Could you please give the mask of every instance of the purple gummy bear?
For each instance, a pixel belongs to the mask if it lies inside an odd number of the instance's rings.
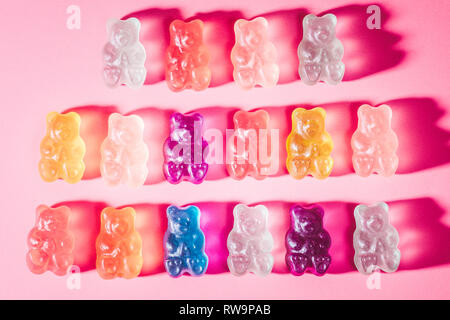
[[[173,114],[170,119],[170,135],[166,140],[164,146],[164,153],[165,159],[163,169],[166,178],[171,184],[176,184],[183,180],[186,180],[196,184],[201,183],[204,179],[208,170],[208,165],[204,159],[208,152],[208,143],[203,139],[202,132],[203,124],[204,120],[203,116],[198,113],[190,115],[184,115],[178,112]]]
[[[326,272],[331,262],[331,258],[328,252],[331,244],[331,239],[328,232],[323,229],[323,220],[324,210],[318,205],[312,205],[304,207],[295,204],[290,210],[291,226],[286,235],[285,241],[287,250],[286,257],[286,263],[291,273],[295,275],[302,275],[305,271],[309,271],[321,277]]]

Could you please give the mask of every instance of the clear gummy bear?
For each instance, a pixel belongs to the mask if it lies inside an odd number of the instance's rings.
[[[148,146],[143,142],[144,123],[142,119],[136,115],[124,116],[117,113],[114,113],[109,116],[108,125],[108,135],[103,142],[101,146],[101,157],[100,168],[102,177],[111,185],[115,185],[122,183],[135,187],[143,185],[147,177],[148,173],[147,163],[149,155]]]
[[[382,105],[378,107],[372,107],[366,104],[358,108],[358,128],[354,133],[351,140],[351,144],[353,151],[352,161],[356,174],[366,177],[375,172],[386,177],[394,175],[398,166],[398,156],[395,154],[398,147],[398,140],[397,136],[391,128],[392,109],[387,105]]]
[[[231,60],[234,66],[233,76],[236,83],[243,89],[251,89],[256,85],[260,85],[264,87],[271,87],[277,84],[279,77],[279,68],[276,62],[277,56],[276,48],[268,38],[268,23],[266,19],[261,16],[250,21],[244,19],[240,19],[235,22],[234,28],[236,41],[231,53]]]
[[[355,251],[354,263],[360,273],[369,274],[380,269],[386,272],[393,272],[398,269],[400,262],[400,252],[397,247],[399,240],[399,236],[397,230],[389,223],[388,206],[385,202],[380,202],[371,206],[359,205],[355,208],[354,213],[356,223],[356,227],[353,238],[353,243]]]
[[[103,49],[103,57],[104,65],[103,74],[105,82],[108,86],[113,87],[121,84],[125,84],[130,87],[134,88],[138,88],[142,86],[146,78],[146,70],[144,65],[146,58],[145,48],[139,41],[140,21],[136,18],[130,18],[126,20],[110,19],[107,24],[108,40]]]
[[[272,236],[268,230],[268,209],[262,205],[258,205],[254,207],[249,207],[243,204],[239,204],[235,206],[233,213],[234,217],[234,225],[227,239],[227,245],[229,252],[227,262],[230,272],[234,275],[242,275],[248,272],[252,272],[257,275],[264,276],[270,273],[273,267],[274,259],[271,253],[274,245]]]
[[[38,274],[43,273],[48,270],[59,276],[65,275],[73,263],[74,258],[73,254],[74,242],[73,234],[68,230],[68,223],[71,212],[70,208],[63,206],[55,208],[51,208],[41,204],[36,210],[36,220],[35,225],[28,235],[28,246],[29,250],[27,254],[27,264],[31,272]]]
[[[199,113],[195,113],[191,115],[186,115],[176,112],[170,117],[170,135],[167,139],[164,145],[164,152],[165,160],[163,169],[166,179],[171,183],[175,184],[185,180],[196,184],[200,183],[205,179],[208,169],[208,165],[205,160],[208,150],[208,143],[203,139],[202,132],[204,120],[203,116]]]
[[[297,205],[290,208],[290,213],[291,225],[289,230],[286,235],[286,246],[287,250],[286,257],[286,263],[291,273],[295,275],[302,275],[305,271],[309,271],[319,276],[324,275],[328,268],[331,262],[331,257],[328,252],[331,244],[331,239],[328,232],[323,227],[323,220],[324,210],[318,205],[313,205],[305,207]]]
[[[302,81],[310,86],[320,81],[324,81],[329,84],[336,84],[340,83],[344,75],[345,67],[342,61],[344,53],[344,48],[340,40],[336,38],[335,29],[337,22],[336,16],[332,14],[327,14],[321,17],[316,17],[312,13],[303,18],[303,38],[298,47],[299,67],[299,74]]]
[[[171,277],[177,277],[187,272],[191,275],[199,276],[205,273],[208,265],[208,258],[205,252],[205,237],[200,227],[200,211],[198,207],[192,205],[185,208],[179,208],[175,206],[171,206],[167,208],[168,228],[164,237],[164,251],[165,249],[164,262],[165,268]]]

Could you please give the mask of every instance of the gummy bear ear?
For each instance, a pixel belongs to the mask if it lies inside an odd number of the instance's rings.
[[[196,19],[194,20],[189,22],[188,24],[195,27],[197,29],[200,33],[203,28],[203,24],[202,20],[198,19]]]
[[[364,118],[365,114],[373,108],[373,107],[367,104],[364,104],[359,107],[357,113],[359,121],[360,120]]]
[[[268,22],[265,18],[261,17],[258,17],[249,22],[253,22],[260,26],[266,30],[268,29]]]
[[[258,110],[253,114],[256,116],[262,116],[265,120],[265,122],[269,122],[270,118],[269,114],[264,110]]]
[[[383,208],[383,209],[387,214],[389,210],[389,205],[388,207],[387,203],[383,202],[380,202],[376,203],[376,206]]]
[[[306,15],[303,19],[303,26],[304,30],[306,30],[308,26],[309,26],[311,22],[317,18],[314,14],[310,14]]]
[[[199,124],[203,124],[203,121],[204,119],[202,115],[198,113],[194,113],[193,115],[192,113],[192,117],[194,121],[199,122],[201,123]]]
[[[269,212],[268,211],[267,207],[263,205],[258,205],[254,207],[254,210],[257,210],[261,215],[266,223],[267,223],[268,215]]]
[[[242,27],[249,22],[244,19],[239,19],[235,22],[234,26],[234,30],[236,35],[240,33],[242,31]]]
[[[298,122],[296,121],[301,119],[303,115],[306,110],[307,109],[301,108],[296,108],[292,113],[292,118],[293,124],[295,124]]]
[[[176,34],[178,30],[179,30],[183,27],[184,23],[183,21],[176,19],[170,24],[169,29],[170,33],[172,34]]]
[[[49,124],[53,121],[55,117],[59,115],[57,112],[51,112],[49,113],[48,113],[46,118],[47,124]]]
[[[362,216],[364,213],[368,208],[368,206],[366,205],[359,205],[355,207],[354,214],[355,220],[358,226],[361,221],[362,221]]]
[[[107,24],[106,22],[107,33],[110,34],[112,30],[114,25],[119,21],[120,21],[119,19],[111,18],[112,19],[108,19]]]
[[[392,114],[392,110],[388,105],[384,104],[378,107],[377,108],[384,116],[389,121],[391,120]]]
[[[337,19],[335,15],[333,14],[327,14],[325,15],[321,18],[326,18],[326,19],[331,21],[334,27],[335,25],[336,27],[337,21]]]
[[[40,217],[41,214],[45,211],[49,209],[50,208],[46,205],[39,205],[36,209],[36,221],[38,221]]]
[[[172,217],[177,213],[178,209],[176,206],[172,205],[170,206],[166,209],[166,211],[167,217],[170,218]]]
[[[314,112],[319,113],[324,120],[326,117],[326,112],[323,108],[319,107],[315,107],[317,108],[314,108],[310,111]]]
[[[322,207],[318,205],[314,205],[312,206],[311,207],[312,211],[321,218],[323,218],[324,214],[324,211]]]
[[[303,207],[299,205],[294,205],[296,206],[291,207],[290,212],[292,218],[295,219],[299,217],[303,211]]]
[[[141,25],[140,21],[136,18],[134,17],[132,17],[130,18],[126,20],[124,20],[128,23],[132,24],[137,31],[137,33],[139,33]]]

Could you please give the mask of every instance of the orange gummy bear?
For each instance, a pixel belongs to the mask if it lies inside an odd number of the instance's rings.
[[[50,112],[47,116],[47,129],[46,134],[40,145],[41,159],[39,163],[39,171],[43,180],[47,182],[51,182],[60,178],[69,183],[75,183],[81,180],[84,173],[85,167],[83,160],[86,151],[85,144],[80,135],[80,130],[81,118],[76,112],[70,112],[66,114],[60,114],[56,112]]]
[[[112,279],[116,277],[122,277],[128,279],[133,278],[139,275],[141,271],[143,263],[142,250],[142,241],[140,235],[135,229],[135,220],[136,214],[134,209],[130,207],[119,209],[108,207],[101,212],[101,227],[100,232],[96,240],[96,251],[97,253],[96,266],[97,271],[102,278],[107,279]]]
[[[170,32],[170,44],[167,50],[166,63],[166,80],[170,89],[174,91],[179,91],[186,89],[203,90],[209,86],[211,79],[211,71],[209,67],[210,54],[207,48],[203,43],[203,22],[197,19],[186,23],[180,20],[175,20],[171,23],[169,28]]]
[[[330,135],[325,129],[325,121],[326,113],[324,109],[318,107],[311,110],[300,108],[295,109],[292,114],[292,130],[287,139],[287,157],[286,166],[291,176],[297,179],[301,179],[309,174],[319,179],[323,179],[329,176],[333,167],[333,160],[330,155],[333,148],[333,143]]]

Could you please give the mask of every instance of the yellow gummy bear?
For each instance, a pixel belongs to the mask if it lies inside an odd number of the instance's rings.
[[[287,147],[287,157],[286,166],[291,176],[297,179],[301,179],[309,174],[319,179],[323,179],[329,176],[333,167],[333,160],[330,155],[333,148],[333,142],[330,135],[325,129],[325,121],[326,113],[323,108],[318,107],[310,110],[302,108],[295,109],[292,114],[292,130],[287,139],[286,145]]]
[[[47,116],[47,128],[46,135],[41,142],[40,147],[41,159],[39,163],[39,171],[43,180],[47,182],[51,182],[58,179],[62,179],[69,183],[75,183],[81,180],[85,169],[85,165],[83,159],[86,151],[85,144],[80,135],[80,130],[81,118],[76,112],[70,112],[66,114],[60,114],[56,112],[50,112]]]

